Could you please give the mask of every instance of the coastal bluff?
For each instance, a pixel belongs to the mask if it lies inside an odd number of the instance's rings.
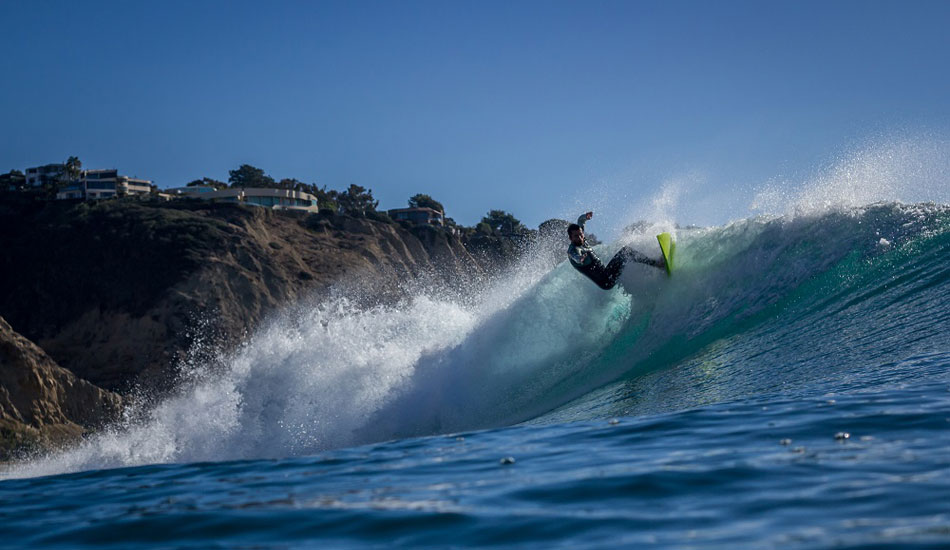
[[[117,419],[121,411],[123,400],[119,395],[102,389],[80,378],[58,365],[40,348],[13,330],[4,319],[0,317],[0,460],[9,459],[11,452],[19,450],[25,451],[56,447],[77,440],[88,430]]]
[[[160,392],[173,386],[179,369],[199,349],[227,349],[241,342],[271,313],[290,304],[315,303],[336,290],[369,303],[394,303],[413,284],[450,288],[479,282],[491,263],[506,259],[484,243],[481,248],[440,227],[395,223],[384,216],[354,217],[329,212],[282,211],[243,205],[192,200],[161,202],[122,200],[97,202],[37,201],[0,201],[0,314],[21,337],[11,338],[10,349],[41,349],[52,364],[105,391],[104,395],[129,395],[141,389]],[[85,418],[83,426],[96,424]]]

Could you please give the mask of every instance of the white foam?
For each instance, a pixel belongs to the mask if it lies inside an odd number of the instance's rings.
[[[796,189],[766,189],[755,199],[762,209],[785,215],[742,220],[717,228],[681,232],[679,276],[669,281],[654,269],[638,266],[624,275],[625,291],[602,292],[563,263],[552,270],[548,253],[536,252],[475,296],[438,296],[422,290],[403,304],[362,309],[342,295],[311,309],[293,308],[272,319],[232,355],[194,365],[177,393],[153,406],[131,411],[126,421],[66,451],[16,465],[0,476],[25,477],[91,469],[156,463],[289,456],[382,439],[506,424],[539,415],[623,372],[673,336],[693,336],[740,310],[749,314],[775,302],[780,293],[839,258],[851,246],[801,257],[779,255],[815,232],[848,233],[849,227],[822,223],[819,212],[923,193],[931,200],[945,200],[948,178],[946,142],[932,144],[908,143],[858,152]],[[688,181],[672,181],[652,200],[655,223],[647,232],[628,236],[600,250],[604,258],[627,242],[647,253],[656,247],[653,229],[670,230]],[[615,363],[595,363],[619,335],[636,344]],[[900,234],[875,234],[871,246],[885,247]],[[750,277],[770,265],[770,275],[750,281]],[[766,230],[778,235],[774,240],[759,239]],[[820,239],[831,246],[837,239]]]
[[[92,469],[158,463],[291,456],[408,434],[425,433],[433,418],[467,427],[511,418],[498,398],[511,387],[512,380],[524,380],[581,344],[589,344],[622,323],[609,324],[605,313],[622,294],[608,299],[591,289],[575,293],[573,280],[557,279],[539,287],[535,284],[551,267],[541,253],[532,255],[514,271],[506,274],[479,297],[435,298],[423,293],[402,304],[361,309],[342,296],[312,309],[292,308],[275,317],[233,354],[190,366],[178,392],[152,406],[130,411],[126,421],[63,452],[16,465],[2,475],[9,477],[33,476]],[[468,411],[456,406],[466,402]]]
[[[288,312],[275,319],[229,359],[223,372],[197,369],[175,396],[164,400],[135,420],[86,441],[74,449],[15,468],[14,475],[38,475],[68,471],[153,463],[283,456],[349,444],[353,430],[379,409],[410,377],[422,354],[456,345],[475,326],[475,315],[455,304],[421,297],[399,307],[379,307],[361,311],[354,308],[343,298],[308,312]]]

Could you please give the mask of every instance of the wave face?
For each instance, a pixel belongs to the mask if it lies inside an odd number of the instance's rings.
[[[7,475],[17,477],[143,464],[300,456],[328,449],[401,438],[530,422],[551,422],[666,411],[808,386],[823,377],[843,376],[857,365],[883,365],[922,352],[947,350],[950,295],[950,207],[886,202],[865,206],[744,219],[721,227],[677,230],[677,270],[672,278],[653,268],[633,264],[623,274],[622,287],[604,293],[563,262],[552,269],[541,261],[528,261],[477,300],[420,295],[397,306],[359,309],[342,296],[314,308],[285,311],[232,355],[191,370],[176,395],[129,415],[128,420],[70,450],[15,466]],[[622,244],[654,253],[656,226],[623,237],[600,251],[605,259]]]
[[[950,207],[930,204],[879,203],[871,206],[824,212],[816,215],[752,219],[684,235],[683,268],[656,299],[649,324],[650,336],[638,338],[632,345],[646,347],[647,356],[625,371],[622,380],[602,387],[569,406],[545,416],[547,421],[661,413],[764,395],[798,398],[814,396],[816,391],[833,393],[885,388],[907,377],[894,375],[904,361],[950,350],[950,268],[945,264],[950,250]]]

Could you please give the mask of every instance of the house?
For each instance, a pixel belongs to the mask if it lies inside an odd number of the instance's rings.
[[[171,188],[166,189],[162,192],[177,197],[184,197],[201,198],[202,194],[215,192],[217,190],[215,187],[208,185],[197,185],[195,186],[190,186]]]
[[[318,201],[316,196],[305,192],[278,188],[232,188],[217,190],[209,186],[191,186],[168,189],[164,192],[177,197],[194,198],[219,202],[238,202],[244,204],[279,209],[300,210],[318,212]]]
[[[25,169],[26,185],[30,187],[41,187],[47,184],[54,184],[60,181],[66,169],[65,163],[54,164],[56,163],[35,167]]]
[[[415,207],[411,208],[392,209],[387,211],[388,215],[394,220],[399,221],[408,221],[417,224],[426,224],[444,226],[444,213],[428,207]]]
[[[119,175],[116,169],[96,169],[82,171],[80,179],[74,181],[59,191],[56,196],[57,199],[76,199],[97,200],[125,196],[148,195],[151,191],[151,181]]]

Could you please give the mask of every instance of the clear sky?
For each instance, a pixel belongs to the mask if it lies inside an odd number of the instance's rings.
[[[766,182],[798,181],[864,143],[911,135],[950,136],[950,1],[761,2],[683,1],[639,2],[524,1],[170,2],[0,0],[0,74],[5,75],[0,91],[0,171],[80,157],[86,168],[118,168],[121,173],[151,179],[163,189],[205,176],[223,180],[242,162],[258,166],[277,179],[291,177],[341,190],[353,182],[372,189],[384,208],[401,207],[412,193],[428,193],[445,204],[448,215],[469,226],[490,209],[508,210],[532,227],[551,217],[570,217],[589,207],[619,218],[637,218],[636,209],[669,182],[687,181],[682,223],[720,223],[745,211],[740,196]]]

